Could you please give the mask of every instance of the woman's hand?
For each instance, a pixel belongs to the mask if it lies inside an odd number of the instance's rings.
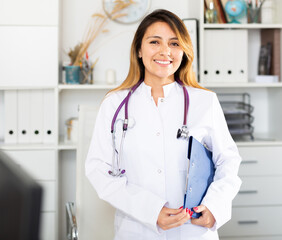
[[[191,217],[192,212],[188,209],[182,209],[182,207],[179,209],[173,209],[165,207],[163,207],[159,214],[158,218],[157,223],[161,229],[166,230],[177,227],[182,225],[190,219]]]
[[[209,228],[213,227],[215,223],[215,219],[213,215],[206,206],[202,205],[193,208],[195,212],[199,213],[201,212],[202,214],[203,215],[198,218],[193,218],[191,219],[191,223],[197,225]]]

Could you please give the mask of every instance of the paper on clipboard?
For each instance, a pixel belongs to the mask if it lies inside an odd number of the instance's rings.
[[[188,143],[188,157],[189,161],[188,179],[186,193],[184,198],[184,202],[185,208],[187,208],[194,212],[192,217],[194,218],[198,218],[202,215],[199,213],[195,213],[193,207],[200,205],[210,185],[213,181],[215,171],[214,164],[212,160],[212,152],[210,151],[203,145],[190,135]]]

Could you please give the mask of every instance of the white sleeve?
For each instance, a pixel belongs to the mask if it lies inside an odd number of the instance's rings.
[[[107,97],[103,102],[100,108],[96,121],[94,131],[85,165],[86,175],[97,192],[98,196],[109,203],[114,207],[120,210],[129,216],[137,220],[159,234],[159,230],[157,224],[158,215],[164,205],[165,205],[166,201],[155,194],[145,189],[130,183],[127,180],[126,174],[122,177],[113,177],[107,173],[111,169],[113,149],[112,140],[110,129],[112,118],[115,111],[114,107],[109,102]]]
[[[237,147],[230,134],[228,128],[221,106],[216,95],[214,93],[213,102],[212,117],[213,125],[210,134],[210,138],[213,155],[213,160],[215,164],[216,171],[215,172],[214,180],[210,186],[202,202],[212,213],[216,219],[216,223],[212,229],[217,229],[231,219],[232,205],[232,201],[240,189],[241,181],[238,176],[238,172],[241,159]]]

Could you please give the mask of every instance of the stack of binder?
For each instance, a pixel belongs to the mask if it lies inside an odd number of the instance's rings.
[[[245,140],[247,136],[247,138],[253,140],[254,138],[253,136],[254,128],[252,125],[254,118],[252,114],[254,107],[250,103],[250,95],[247,93],[241,93],[239,94],[218,94],[220,101],[225,117],[230,133],[235,140]]]
[[[204,44],[204,48],[205,56],[203,59],[203,68],[201,71],[201,80],[205,83],[237,83],[248,82],[248,30],[244,29],[239,29],[227,31],[222,29],[211,30],[205,30],[204,38],[205,38]]]
[[[33,90],[4,90],[4,115],[5,131],[4,142],[13,144],[16,143],[55,143],[55,102],[54,91],[51,89],[37,89]]]

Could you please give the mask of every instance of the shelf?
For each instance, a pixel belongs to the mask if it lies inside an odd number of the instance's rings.
[[[239,147],[244,147],[265,146],[282,146],[282,141],[268,141],[260,140],[262,141],[255,140],[257,141],[253,141],[239,142],[241,141],[236,142],[236,145]]]
[[[34,144],[5,144],[1,143],[0,146],[0,150],[12,151],[31,150],[77,150],[77,145],[72,143],[61,143],[58,145],[54,145]],[[282,146],[282,141],[278,141],[257,140],[253,141],[239,141],[235,143],[238,147],[242,147],[263,146]]]
[[[57,86],[0,86],[0,90],[29,90],[44,89],[56,89]]]
[[[0,144],[0,150],[18,151],[23,150],[75,150],[77,149],[77,145],[72,143],[60,143],[59,145],[53,144],[13,144],[6,144],[2,142]]]
[[[271,88],[282,87],[282,82],[274,83],[261,83],[250,82],[246,83],[200,83],[201,86],[208,88],[236,88],[234,87],[241,88]]]
[[[23,144],[8,144],[1,142],[0,145],[0,150],[18,150],[16,151],[23,150],[55,150],[57,149],[57,145],[55,144],[35,144],[31,143]]]
[[[59,150],[77,150],[77,144],[73,143],[60,142],[57,148]]]
[[[102,84],[98,84],[86,85],[88,84],[83,85],[82,83],[82,85],[76,84],[78,85],[72,84],[74,85],[68,84],[59,84],[58,87],[59,90],[110,90],[118,86],[116,85],[110,85]]]
[[[282,24],[203,24],[203,28],[206,29],[282,29]]]

